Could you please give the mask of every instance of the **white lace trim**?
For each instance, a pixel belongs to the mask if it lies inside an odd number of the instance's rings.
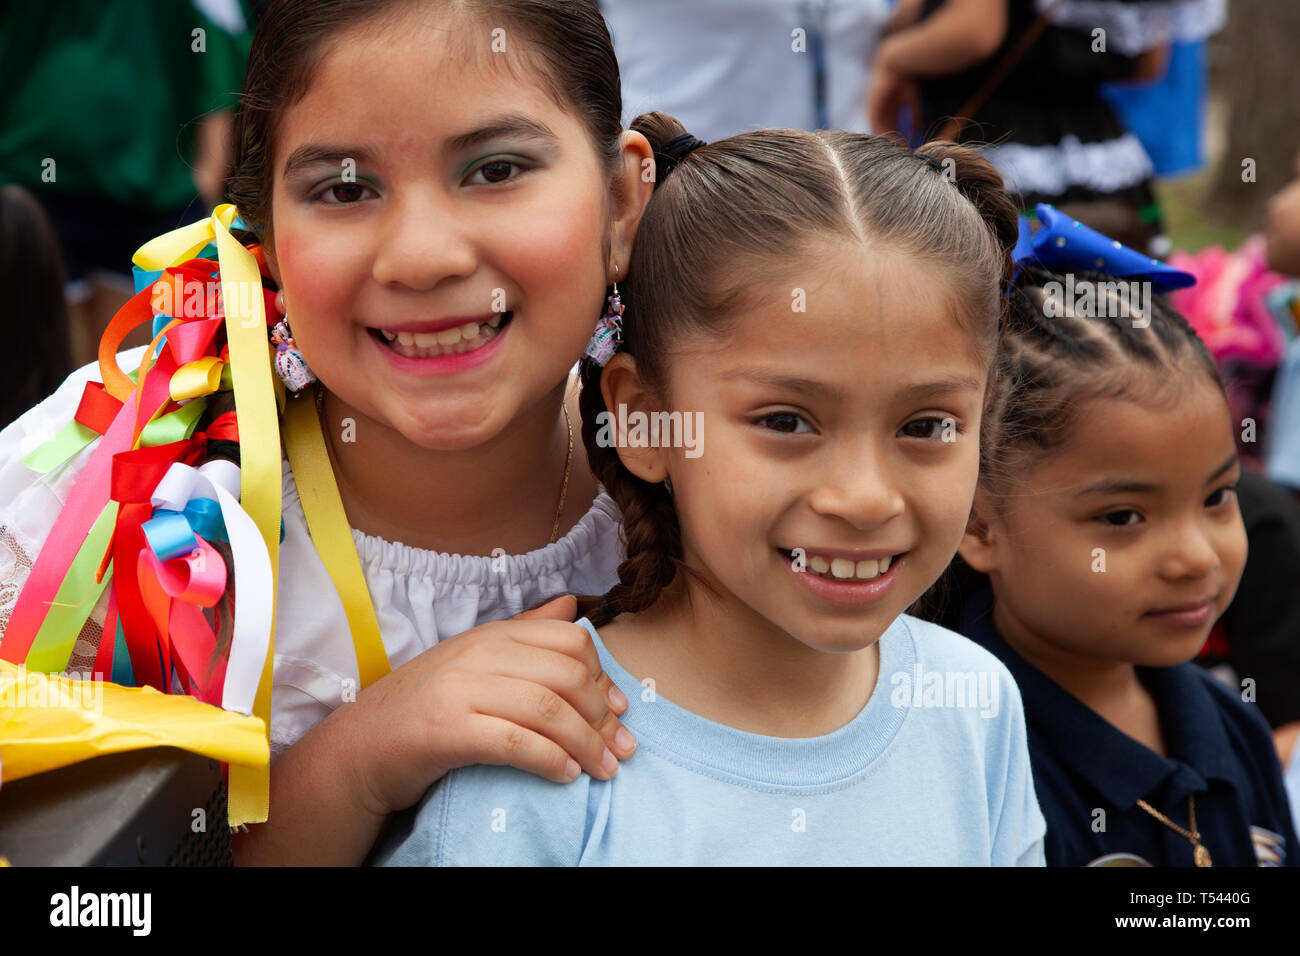
[[[0,638],[4,635],[19,594],[26,582],[31,570],[37,550],[18,530],[10,525],[0,525]]]
[[[1205,39],[1222,28],[1226,20],[1226,0],[1155,0],[1143,3],[1121,2],[1117,0],[1065,0],[1052,16],[1054,25],[1089,32],[1099,28],[1106,30],[1107,49],[1130,56],[1135,56],[1152,48],[1174,42],[1187,42]],[[1041,13],[1050,8],[1056,0],[1036,0],[1036,10]]]
[[[1055,196],[1063,195],[1071,186],[1088,188],[1101,193],[1112,193],[1138,184],[1154,175],[1154,165],[1137,137],[1129,132],[1115,139],[1083,143],[1074,135],[1066,135],[1058,145],[1031,146],[1018,143],[1010,143],[984,148],[984,155],[1003,175],[1007,190]]]

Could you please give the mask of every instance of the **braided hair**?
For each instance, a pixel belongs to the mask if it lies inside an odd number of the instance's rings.
[[[1093,398],[1123,399],[1165,388],[1179,389],[1198,379],[1212,383],[1227,398],[1212,355],[1187,320],[1162,297],[1152,295],[1150,315],[1142,315],[1132,301],[1115,297],[1093,311],[1102,315],[1078,315],[1068,304],[1049,315],[1047,305],[1054,291],[1066,286],[1067,276],[1033,266],[1024,266],[1011,289],[982,426],[979,485],[994,515],[1005,515],[1019,479],[1067,441],[1078,420],[1079,408]],[[987,580],[957,555],[943,577],[915,604],[915,613],[955,630],[959,627],[961,604]],[[1117,282],[1114,276],[1082,271],[1073,274],[1076,288],[1089,284],[1100,295]]]

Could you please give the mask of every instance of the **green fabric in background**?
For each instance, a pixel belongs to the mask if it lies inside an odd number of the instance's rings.
[[[196,194],[190,171],[198,122],[209,111],[236,107],[252,35],[247,5],[239,3],[246,27],[233,35],[186,0],[59,0],[55,3],[16,0],[5,5],[0,25],[0,181],[21,185],[38,194],[53,190],[64,196],[103,196],[136,208],[162,210],[184,205]],[[54,183],[41,179],[46,157],[55,160]],[[195,52],[195,29],[203,29],[205,52]]]

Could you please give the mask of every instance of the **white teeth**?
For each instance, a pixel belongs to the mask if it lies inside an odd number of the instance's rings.
[[[855,569],[855,563],[848,559],[836,558],[831,561],[831,573],[834,577],[842,579],[853,577]]]
[[[461,326],[436,332],[394,332],[382,329],[378,330],[394,351],[411,358],[430,358],[442,355],[452,355],[472,351],[485,345],[499,334],[500,315],[486,324],[468,323]]]
[[[891,564],[892,555],[881,559],[867,559],[855,561],[845,558],[834,558],[808,553],[806,569],[818,575],[829,576],[842,580],[852,579],[859,580],[871,580],[886,572]]]

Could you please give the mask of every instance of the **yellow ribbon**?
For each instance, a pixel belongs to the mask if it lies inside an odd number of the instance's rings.
[[[368,589],[340,497],[314,402],[305,397],[288,401],[284,414],[284,441],[312,541],[328,572],[343,604],[353,639],[363,689],[390,672],[390,666]]]
[[[171,400],[178,402],[210,394],[218,390],[226,363],[214,356],[206,356],[182,366],[174,372],[169,383]]]
[[[137,252],[133,261],[143,269],[155,271],[190,260],[214,240],[217,246],[225,308],[229,363],[207,357],[178,369],[172,380],[173,397],[208,394],[219,387],[233,386],[240,431],[241,471],[241,504],[262,533],[270,556],[274,591],[278,597],[279,532],[281,517],[281,450],[278,408],[284,407],[286,450],[301,498],[310,535],[341,599],[352,633],[363,688],[390,672],[390,665],[312,402],[285,401],[283,385],[273,376],[260,275],[255,259],[228,231],[238,212],[229,204],[218,206],[211,217],[151,240]],[[229,820],[232,826],[266,821],[269,809],[269,765],[230,764]],[[253,709],[269,735],[274,631],[274,612],[271,639]]]
[[[260,273],[254,256],[228,232],[238,213],[232,204],[222,204],[208,218],[157,237],[140,248],[132,259],[140,268],[154,272],[190,260],[215,240],[218,251],[227,338],[241,440],[241,505],[260,530],[271,560],[273,596],[278,594],[278,561],[281,512],[281,464],[278,415],[272,375]],[[230,764],[229,824],[265,822],[269,811],[269,765],[253,766]],[[263,721],[264,733],[269,734],[272,666],[274,650],[274,607],[271,638],[252,714]]]

